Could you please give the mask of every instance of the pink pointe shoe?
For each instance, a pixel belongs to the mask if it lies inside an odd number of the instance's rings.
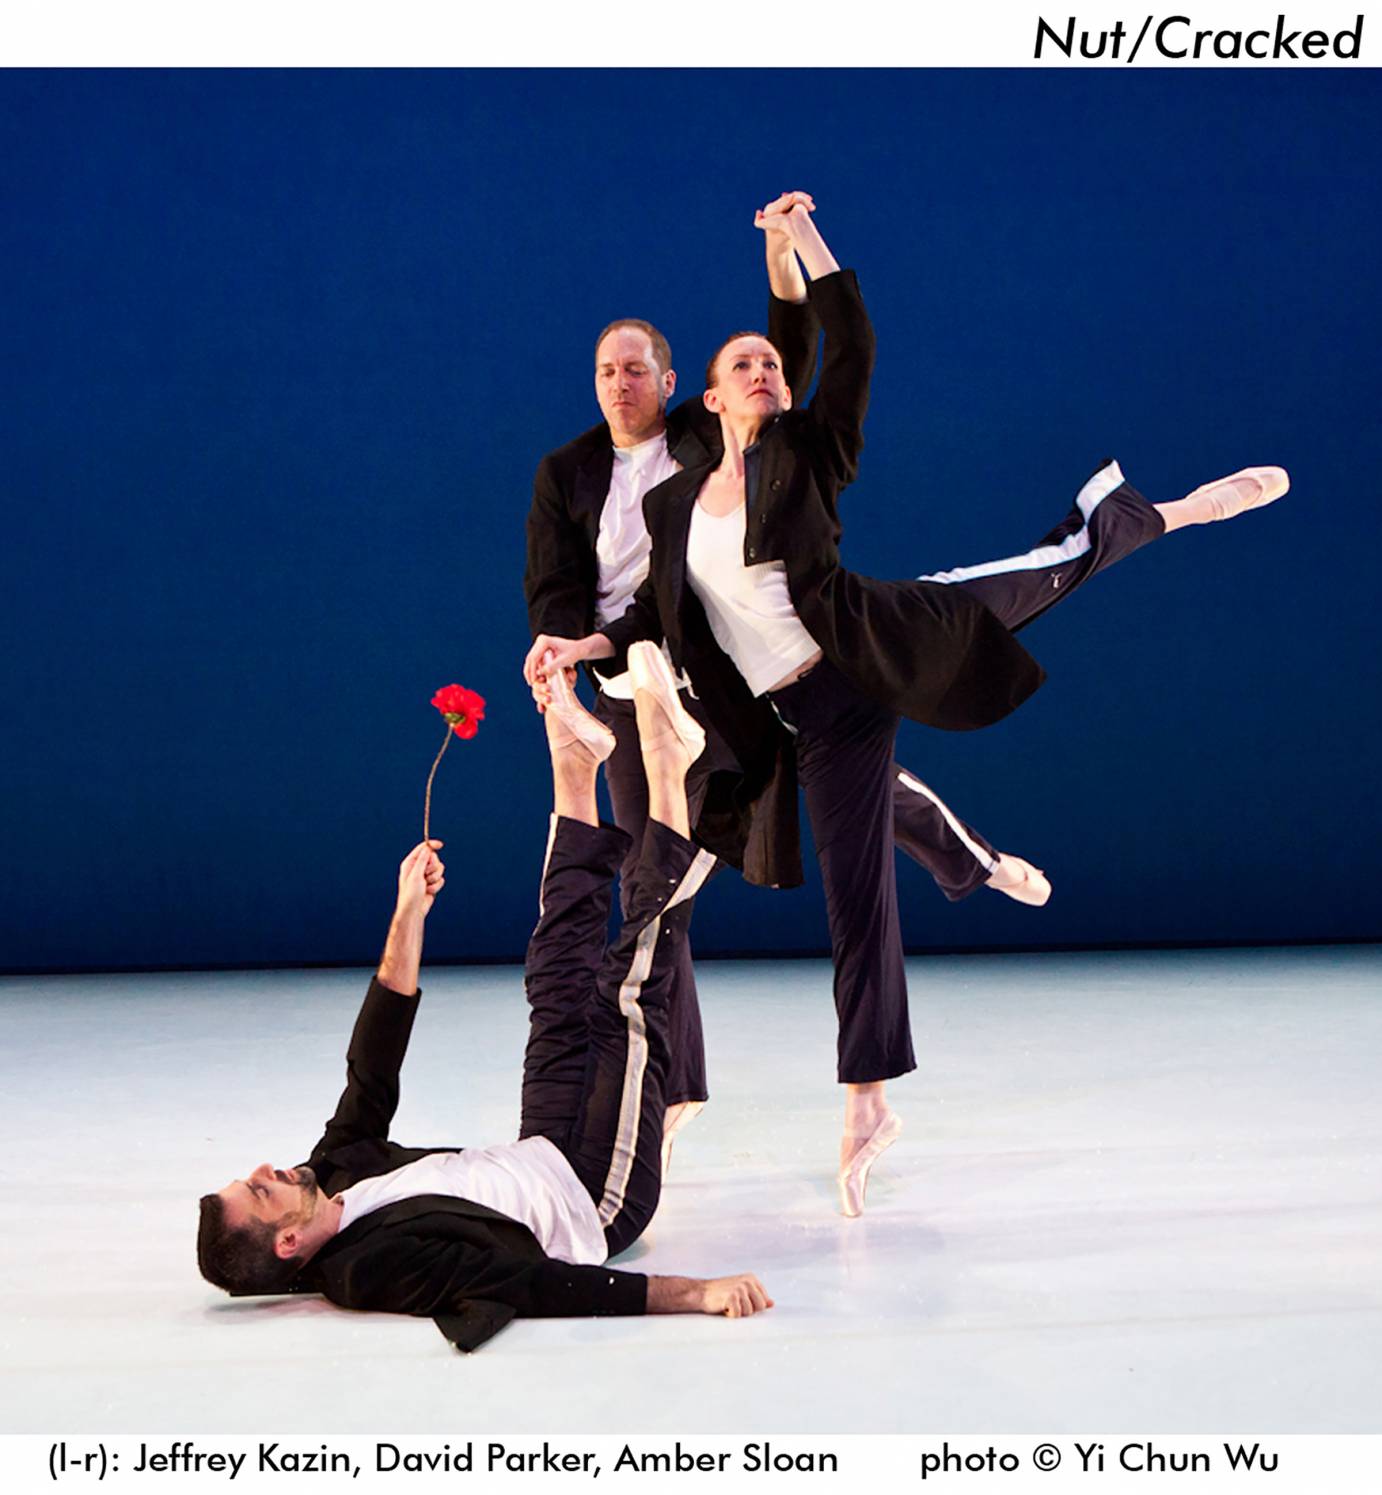
[[[627,657],[629,677],[635,694],[646,692],[655,700],[669,723],[669,730],[642,740],[643,749],[652,749],[673,738],[682,744],[694,762],[705,749],[705,731],[682,706],[675,680],[660,647],[647,641],[630,645]]]
[[[670,1161],[674,1140],[683,1128],[699,1115],[706,1103],[702,1101],[685,1101],[667,1107],[664,1118],[664,1127],[661,1146],[661,1168],[663,1183],[667,1179],[670,1169]]]
[[[897,1140],[903,1129],[901,1118],[888,1109],[881,1120],[870,1134],[847,1132],[845,1137],[850,1140],[865,1136],[864,1143],[849,1161],[841,1168],[837,1177],[841,1214],[850,1219],[862,1215],[869,1174],[873,1165],[881,1154]]]
[[[603,762],[613,753],[616,743],[615,734],[584,708],[567,679],[565,670],[558,669],[547,679],[552,698],[547,708],[548,718],[557,724],[556,730],[549,729],[549,737],[554,747],[560,750],[579,742],[597,762]]]
[[[987,886],[1023,904],[1035,907],[1042,907],[1049,901],[1052,891],[1051,883],[1042,870],[1035,867],[1024,859],[1011,854],[999,853],[999,864],[987,881]]]
[[[1198,488],[1186,497],[1200,500],[1212,520],[1232,519],[1249,510],[1266,506],[1282,496],[1289,490],[1290,482],[1287,472],[1279,466],[1260,466],[1247,468]]]

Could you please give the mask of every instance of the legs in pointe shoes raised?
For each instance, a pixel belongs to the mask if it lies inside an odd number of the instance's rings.
[[[1167,532],[1184,526],[1232,519],[1251,509],[1263,507],[1281,497],[1290,489],[1289,476],[1282,467],[1262,466],[1243,469],[1229,476],[1201,486],[1182,499],[1155,505],[1165,523]]]
[[[674,678],[660,649],[652,643],[637,643],[628,650],[628,666],[648,794],[648,816],[690,839],[690,820],[685,783],[688,768],[705,749],[705,730],[683,709]],[[669,1106],[664,1115],[661,1161],[663,1179],[667,1176],[674,1137],[703,1109],[704,1101],[689,1100]]]

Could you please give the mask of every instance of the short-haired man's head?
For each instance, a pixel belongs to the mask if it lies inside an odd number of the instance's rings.
[[[655,327],[640,319],[622,319],[608,324],[597,341],[595,352],[595,388],[600,408],[608,424],[616,447],[627,447],[657,436],[663,430],[665,406],[675,390],[676,378],[667,341]]]
[[[233,1294],[273,1293],[283,1291],[292,1281],[302,1264],[298,1258],[282,1259],[275,1250],[277,1225],[255,1220],[233,1228],[226,1218],[225,1202],[218,1193],[201,1197],[197,1249],[198,1263],[202,1276],[213,1285]]]
[[[659,373],[665,373],[672,369],[672,360],[670,346],[664,335],[652,324],[646,320],[634,318],[621,318],[609,323],[598,336],[595,347],[595,359],[599,363],[602,344],[611,333],[626,329],[642,333],[648,338],[652,354],[657,363]]]

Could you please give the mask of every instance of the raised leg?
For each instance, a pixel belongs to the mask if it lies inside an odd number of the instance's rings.
[[[1034,548],[1019,555],[920,577],[925,581],[962,586],[980,599],[1013,633],[1019,631],[1101,571],[1165,533],[1165,523],[1160,513],[1127,483],[1116,461],[1103,464],[1080,490],[1070,514]]]
[[[548,712],[548,734],[554,781],[554,807],[541,878],[538,921],[529,943],[525,965],[525,984],[531,1012],[522,1086],[520,1136],[544,1135],[563,1147],[578,1113],[584,1091],[591,1010],[606,936],[615,873],[627,849],[627,837],[616,829],[600,826],[595,811],[596,758],[579,741],[564,733],[554,713]]]
[[[609,697],[601,692],[595,713],[615,733],[616,748],[604,767],[615,823],[630,836],[630,848],[621,873],[620,888],[621,911],[627,918],[633,878],[641,856],[643,837],[648,817],[648,789],[639,742],[633,701]],[[671,1055],[667,1086],[668,1112],[679,1106],[703,1104],[708,1095],[703,1032],[690,939],[682,943],[680,959],[669,996]],[[686,782],[693,816],[703,798],[712,755],[707,753],[694,764]],[[674,1111],[671,1117],[673,1125],[691,1113]]]
[[[661,1186],[661,1152],[668,1060],[668,999],[689,922],[693,898],[713,869],[716,858],[691,844],[684,780],[692,754],[667,727],[665,715],[640,692],[637,703],[649,797],[649,816],[641,856],[630,880],[627,915],[619,935],[601,961],[591,1024],[585,1092],[567,1154],[595,1201],[613,1255],[626,1247],[641,1233],[654,1213]]]
[[[960,820],[933,789],[913,773],[894,764],[894,833],[897,847],[928,871],[949,901],[960,901],[981,886],[988,886],[1021,903],[1039,907],[1049,900],[1052,888],[1044,873],[1021,857],[997,851],[977,830]]]

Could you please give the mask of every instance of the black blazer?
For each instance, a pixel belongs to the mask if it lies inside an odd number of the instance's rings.
[[[858,689],[902,715],[942,729],[967,730],[995,723],[1027,698],[1045,678],[1039,666],[989,610],[961,588],[917,581],[883,582],[846,570],[840,563],[839,493],[857,476],[875,341],[852,270],[814,280],[809,294],[826,335],[818,390],[808,406],[783,413],[760,437],[757,481],[746,520],[745,565],[782,561],[795,610],[826,656]],[[653,542],[650,574],[624,616],[603,629],[621,656],[634,640],[665,637],[676,666],[686,671],[710,718],[743,767],[743,775],[713,774],[696,834],[706,846],[742,868],[749,882],[789,887],[802,881],[792,742],[764,697],[754,698],[734,665],[716,644],[703,608],[686,578],[686,554],[692,510],[715,460],[708,459],[673,476],[646,495],[644,513]]]
[[[532,636],[542,633],[579,639],[594,629],[598,578],[596,547],[600,520],[613,473],[613,447],[608,425],[603,421],[543,458],[537,470],[526,529],[527,545],[525,593]],[[782,356],[784,376],[792,389],[804,392],[812,380],[819,327],[811,302],[789,303],[770,295],[768,335]],[[719,419],[705,409],[699,394],[680,402],[667,415],[668,452],[684,467],[718,463],[722,454]]]
[[[292,1291],[321,1293],[340,1306],[430,1316],[459,1350],[474,1350],[515,1317],[632,1314],[645,1312],[647,1280],[643,1275],[564,1263],[547,1257],[528,1227],[484,1206],[450,1196],[428,1195],[401,1201],[368,1214],[328,1241],[305,1265]],[[357,1018],[347,1054],[347,1082],[335,1112],[308,1160],[327,1195],[435,1152],[462,1149],[405,1147],[387,1139],[399,1096],[399,1076],[417,1005],[416,998],[399,995],[373,980]]]

